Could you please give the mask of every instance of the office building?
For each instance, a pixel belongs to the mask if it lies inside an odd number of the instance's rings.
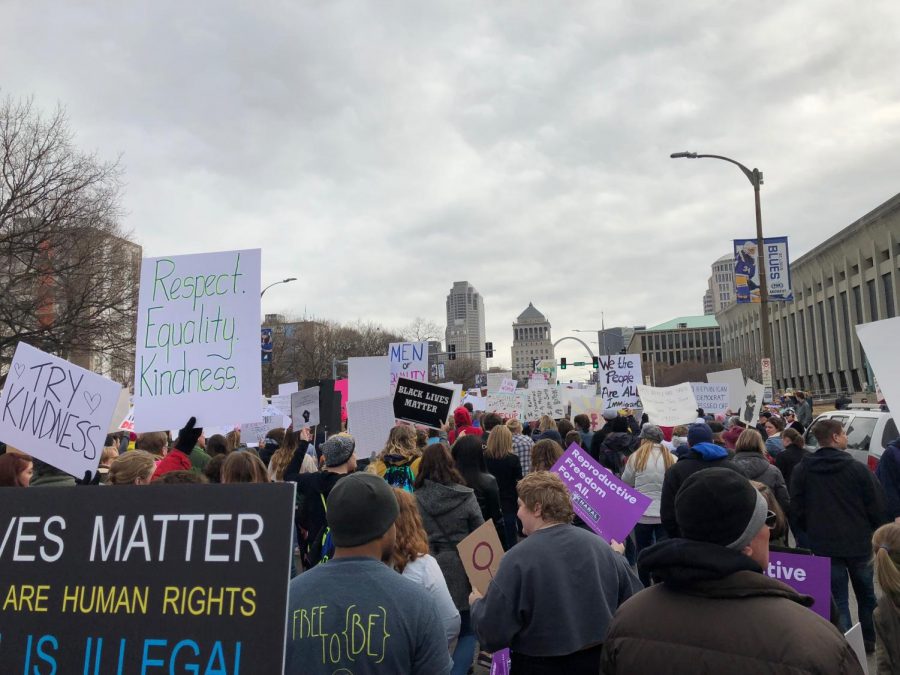
[[[448,351],[454,346],[459,358],[468,358],[478,361],[481,372],[486,372],[486,358],[483,352],[486,340],[485,331],[485,315],[483,299],[476,289],[467,281],[455,282],[447,297],[446,306],[447,325],[445,339]]]
[[[678,317],[664,323],[641,330],[635,331],[627,347],[627,352],[641,355],[642,372],[646,378],[658,369],[671,368],[684,363],[698,364],[701,370],[711,371],[720,369],[723,355],[720,329],[715,316],[710,315]]]
[[[517,317],[516,322],[512,325],[513,333],[513,344],[511,350],[513,378],[519,380],[526,379],[533,372],[535,363],[544,360],[555,360],[554,350],[551,338],[551,325],[548,319],[530,303],[528,307]]]

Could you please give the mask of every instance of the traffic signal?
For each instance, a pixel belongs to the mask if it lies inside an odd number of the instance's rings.
[[[492,342],[486,342],[485,344],[486,358],[492,358],[493,356],[493,349]]]
[[[452,360],[451,361],[456,359],[456,344],[452,344],[448,346],[448,360]]]
[[[594,356],[593,358],[592,356],[592,364],[594,369],[599,369],[599,358],[598,356]]]
[[[560,362],[560,368],[562,369],[566,369],[567,364],[566,359],[565,357],[561,357]]]

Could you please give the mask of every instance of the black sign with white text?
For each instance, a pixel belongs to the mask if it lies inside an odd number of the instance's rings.
[[[450,388],[400,377],[398,381],[393,402],[394,415],[398,419],[433,428],[439,429],[442,424],[446,424],[450,414],[454,390]]]
[[[0,489],[0,662],[3,672],[37,674],[219,673],[225,675],[282,672],[286,631],[287,589],[292,542],[294,487],[293,483],[257,485],[170,485]]]

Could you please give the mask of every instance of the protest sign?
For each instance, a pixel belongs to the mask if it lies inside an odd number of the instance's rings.
[[[339,379],[334,381],[334,390],[340,397],[340,408],[341,422],[345,422],[347,419],[348,383],[348,379]]]
[[[7,534],[0,541],[0,596],[5,600],[0,608],[0,660],[6,673],[139,673],[156,664],[158,673],[170,663],[184,673],[281,673],[283,668],[295,487],[290,483],[261,485],[167,485],[159,487],[121,486],[113,488],[54,488],[51,500],[42,489],[0,490],[0,529]]]
[[[730,403],[730,385],[726,384],[712,383],[691,383],[691,387],[693,391],[697,406],[703,409],[705,413],[716,415],[717,414],[724,414],[728,408]]]
[[[547,376],[542,373],[532,373],[529,377],[527,384],[527,389],[541,389],[549,387]]]
[[[681,384],[669,387],[653,387],[645,385],[639,385],[641,397],[645,412],[653,424],[661,426],[673,426],[693,423],[697,418],[696,410],[698,406],[690,383],[681,383]]]
[[[320,421],[320,389],[316,386],[299,391],[290,395],[291,405],[291,416],[294,429],[298,430],[303,427],[309,427],[318,425]]]
[[[863,675],[868,675],[868,662],[865,647],[865,643],[860,622],[857,622],[850,630],[845,633],[846,640],[853,650],[862,668]]]
[[[728,406],[736,415],[745,401],[745,382],[742,370],[738,368],[707,373],[706,379],[709,384],[725,384],[729,385],[729,402]]]
[[[388,357],[384,356],[376,357],[352,357],[348,359],[348,401],[356,401],[380,398],[393,395],[393,390],[391,386],[391,364]]]
[[[741,406],[741,411],[740,415],[742,420],[752,427],[757,423],[763,408],[764,390],[764,386],[751,379],[748,379],[745,386],[745,399]]]
[[[472,389],[473,390],[468,390],[461,400],[460,405],[468,403],[472,405],[473,411],[485,411],[487,399],[484,397],[479,396],[478,390]]]
[[[266,416],[262,422],[251,422],[240,424],[241,441],[249,447],[258,447],[265,444],[265,438],[269,431],[283,426],[281,416]]]
[[[515,392],[511,393],[499,393],[489,394],[485,401],[485,411],[496,413],[506,418],[511,418],[518,417],[520,413],[520,399]]]
[[[594,531],[608,542],[612,540],[623,542],[640,518],[651,504],[652,500],[625,483],[597,463],[578,444],[573,443],[550,470],[558,474],[571,494],[573,508],[577,515]]]
[[[292,402],[291,398],[292,394],[278,394],[271,397],[271,406],[279,411],[284,416],[291,417],[292,409]]]
[[[573,397],[571,405],[571,413],[573,420],[576,415],[582,414],[587,415],[590,421],[590,431],[597,431],[604,426],[605,422],[602,416],[604,399],[594,396],[583,396]]]
[[[510,675],[511,669],[511,656],[509,648],[507,648],[493,653],[491,662],[490,675]]]
[[[295,393],[299,390],[299,383],[295,381],[296,382],[282,383],[278,385],[278,395],[289,395]]]
[[[517,389],[517,384],[516,380],[508,378],[503,378],[500,383],[498,388],[496,389],[496,393],[515,393]],[[489,389],[491,391],[495,391]]]
[[[487,373],[487,381],[486,385],[488,389],[489,393],[504,391],[503,387],[507,380],[511,381],[513,384],[513,391],[515,388],[515,381],[512,377],[512,371],[501,371],[499,372],[491,372]],[[506,384],[507,388],[510,385]]]
[[[399,378],[404,378],[424,382],[428,382],[428,342],[406,342],[390,343],[388,353],[390,364],[390,391],[393,392]]]
[[[866,358],[873,371],[878,383],[878,387],[881,391],[881,395],[876,394],[876,400],[885,400],[897,420],[897,411],[900,411],[900,361],[897,357],[897,337],[900,333],[900,317],[893,318],[856,326],[856,332],[865,353]]]
[[[114,410],[108,430],[108,433],[114,433],[121,430],[121,423],[128,415],[131,410],[130,394],[127,388],[123,388],[119,393],[119,397]]]
[[[134,416],[133,409],[130,409],[127,415],[121,422],[118,427],[117,431],[124,431],[133,432],[135,431],[134,420]]]
[[[120,384],[21,342],[17,346],[0,399],[0,439],[20,450],[79,478],[86,472],[96,470],[122,389]]]
[[[496,527],[492,520],[489,520],[471,533],[457,545],[459,555],[472,587],[485,596],[490,582],[495,576],[504,552],[500,542]]]
[[[640,354],[619,354],[619,355],[600,356],[597,389],[597,395],[604,399],[604,409],[642,408],[638,387],[642,380]]]
[[[560,399],[559,391],[554,387],[524,390],[521,394],[520,401],[520,419],[524,421],[532,421],[537,420],[545,414],[555,419],[564,417],[565,409]]]
[[[769,563],[765,573],[770,577],[779,580],[803,594],[812,596],[815,602],[811,609],[827,620],[830,620],[831,598],[831,569],[830,558],[794,553],[788,553],[771,550],[769,554]]]
[[[392,396],[384,396],[380,398],[357,401],[351,399],[348,403],[348,431],[355,439],[355,453],[358,458],[369,458],[372,454],[380,452],[385,446],[389,433],[396,423],[394,417]]]
[[[452,388],[420,382],[400,377],[397,381],[396,391],[393,400],[393,412],[395,418],[436,429],[440,429],[442,425],[446,425],[450,414],[454,393]]]
[[[142,261],[139,296],[134,394],[135,422],[140,430],[180,428],[188,417],[195,416],[199,427],[234,423],[256,413],[261,392],[261,366],[255,350],[260,312],[260,251],[255,249],[146,259]]]

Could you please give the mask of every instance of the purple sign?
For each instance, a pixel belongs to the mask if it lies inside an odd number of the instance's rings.
[[[652,500],[625,483],[601,466],[582,449],[577,443],[573,443],[552,468],[561,478],[571,494],[574,511],[589,527],[608,542],[614,539],[619,542],[623,542],[639,519],[651,504]]]
[[[510,651],[508,648],[493,653],[490,671],[490,675],[509,675],[511,668],[511,662]]]
[[[769,556],[769,564],[766,572],[769,577],[781,581],[800,593],[814,597],[815,602],[811,609],[824,618],[830,621],[831,597],[831,590],[830,583],[831,573],[830,558],[799,554],[770,551]]]

